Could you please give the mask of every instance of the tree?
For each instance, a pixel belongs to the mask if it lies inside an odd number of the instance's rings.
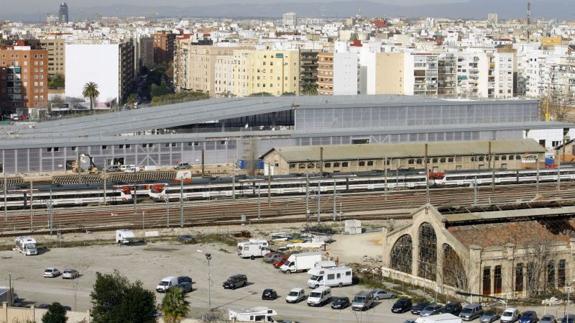
[[[93,110],[94,106],[95,99],[99,96],[98,85],[93,82],[89,82],[85,84],[82,94],[85,98],[89,98],[90,100],[90,110]]]
[[[59,74],[58,74],[53,77],[49,78],[48,85],[49,88],[52,89],[57,89],[64,88],[65,86],[65,80],[63,75]]]
[[[42,323],[66,323],[67,321],[66,313],[67,311],[60,303],[56,302],[48,306],[47,312],[43,315],[42,319]]]
[[[143,288],[140,280],[130,284],[127,278],[121,275],[117,270],[112,273],[106,274],[96,273],[96,280],[91,296],[93,308],[91,314],[94,323],[121,323],[125,322],[140,323],[155,322],[154,316],[156,311],[155,304],[155,297],[154,293]]]
[[[179,323],[184,318],[185,318],[189,311],[189,304],[186,300],[184,294],[180,288],[170,288],[164,298],[161,305],[161,310],[163,314],[166,323]]]

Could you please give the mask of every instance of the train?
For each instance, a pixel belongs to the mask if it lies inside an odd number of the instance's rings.
[[[494,184],[498,185],[519,183],[552,182],[557,181],[559,176],[561,181],[575,181],[575,167],[564,167],[560,169],[525,170],[469,171],[444,173],[404,172],[392,172],[386,176],[382,173],[334,174],[323,176],[295,177],[291,176],[261,177],[241,177],[193,178],[191,183],[158,183],[114,185],[107,186],[105,202],[109,204],[124,204],[133,203],[135,196],[138,203],[148,200],[158,202],[166,202],[184,200],[201,200],[237,197],[252,198],[260,196],[285,196],[329,194],[335,190],[340,193],[354,193],[391,190],[422,189],[426,187],[468,187]],[[38,186],[33,190],[23,188],[7,191],[6,204],[0,191],[0,209],[11,209],[97,205],[104,204],[104,188],[100,185],[78,185]]]

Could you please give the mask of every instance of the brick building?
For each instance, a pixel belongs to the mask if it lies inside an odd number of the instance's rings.
[[[154,34],[153,38],[154,58],[154,64],[160,64],[170,62],[173,60],[175,51],[175,44],[176,34],[172,33],[168,31],[162,31]]]
[[[17,108],[41,108],[47,106],[48,98],[48,52],[45,50],[33,49],[29,46],[24,46],[18,45],[16,46],[6,47],[0,48],[0,113],[4,114],[16,111]]]

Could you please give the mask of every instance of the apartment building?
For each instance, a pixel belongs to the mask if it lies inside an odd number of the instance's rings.
[[[97,84],[100,94],[96,100],[96,108],[111,108],[124,102],[132,88],[134,77],[134,47],[131,41],[117,43],[108,43],[66,44],[66,53],[65,95],[68,99],[77,100],[84,100],[84,104],[87,108],[88,99],[83,97],[82,92],[86,83],[93,82]]]
[[[154,64],[154,44],[153,37],[145,36],[138,36],[133,38],[134,56],[134,67],[135,73],[138,73],[142,67],[151,68]]]
[[[58,33],[53,35],[48,35],[48,37],[40,39],[40,47],[48,51],[48,75],[49,79],[59,76],[63,77],[65,74],[65,41]]]
[[[349,52],[337,52],[333,54],[333,95],[355,95],[359,94],[359,56],[357,53]]]
[[[43,49],[33,49],[29,46],[20,46],[4,47],[0,49],[0,114],[13,112],[20,108],[42,108],[47,106],[48,96],[48,52]]]
[[[154,63],[157,64],[169,63],[173,60],[175,49],[175,44],[176,34],[169,31],[162,31],[156,32],[153,36],[154,58]]]
[[[384,94],[401,95],[405,94],[404,82],[405,76],[405,53],[376,53],[375,75],[376,79],[375,94]]]
[[[456,54],[457,58],[457,96],[461,97],[478,98],[486,98],[489,96],[488,89],[489,58],[485,52],[480,50],[472,51],[459,52]]]
[[[493,77],[493,90],[489,97],[492,98],[504,99],[513,97],[515,92],[516,70],[516,58],[515,60],[516,51],[511,48],[500,48],[495,51],[491,57],[490,72],[490,77]]]
[[[334,57],[332,52],[319,52],[318,55],[318,95],[333,95],[333,61]]]
[[[218,55],[215,57],[214,76],[214,96],[227,97],[233,95],[234,91],[234,55]]]
[[[318,57],[319,51],[315,50],[309,50],[305,49],[299,51],[300,67],[300,93],[305,94],[310,94],[317,93],[318,87]]]
[[[234,89],[233,94],[237,96],[248,96],[253,94],[268,93],[272,95],[279,96],[285,94],[292,94],[299,95],[300,91],[300,78],[299,51],[287,50],[269,50],[236,50],[232,53],[234,57],[233,80]]]
[[[224,55],[232,56],[235,47],[226,47],[206,45],[198,45],[193,42],[191,37],[190,38],[178,39],[176,47],[176,58],[174,61],[174,74],[175,86],[177,91],[198,91],[212,95],[218,93],[215,88],[216,84],[215,77],[216,57]]]

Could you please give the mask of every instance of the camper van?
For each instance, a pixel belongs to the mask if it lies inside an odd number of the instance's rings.
[[[308,271],[308,273],[310,276],[306,284],[311,288],[317,288],[321,286],[326,286],[333,287],[337,286],[340,287],[350,285],[352,284],[352,268],[345,266],[332,267],[324,268],[319,266],[316,266]]]
[[[133,243],[136,239],[134,233],[130,230],[123,229],[121,230],[116,230],[116,237],[115,239],[116,243],[126,245]]]
[[[249,258],[253,259],[257,257],[262,257],[269,252],[269,244],[267,240],[262,240],[250,239],[250,240],[237,243],[237,254],[242,258]]]
[[[229,320],[236,322],[274,322],[273,316],[277,316],[277,312],[275,310],[264,307],[256,307],[251,309],[239,310],[234,310],[230,309],[228,313],[229,313]]]
[[[15,250],[27,256],[35,255],[39,254],[36,246],[36,241],[34,238],[26,236],[20,236],[15,239]]]

